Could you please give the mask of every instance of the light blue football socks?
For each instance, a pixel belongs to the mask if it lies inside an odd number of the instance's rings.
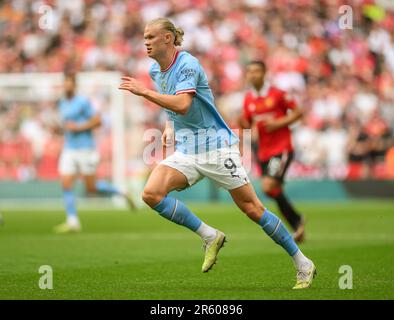
[[[120,194],[120,191],[114,186],[108,182],[104,180],[98,180],[95,185],[97,192],[102,194],[109,195],[116,195]]]
[[[195,215],[180,201],[172,197],[166,196],[153,208],[156,211],[162,216],[169,220],[186,227],[195,232],[197,231],[202,223],[202,221]]]
[[[76,205],[75,200],[74,192],[71,190],[63,190],[63,196],[65,207],[66,213],[68,218],[72,217],[76,217],[77,215]]]
[[[259,224],[268,236],[270,236],[274,241],[285,249],[290,256],[294,256],[299,249],[293,238],[281,221],[276,215],[268,210],[266,208],[259,222]]]

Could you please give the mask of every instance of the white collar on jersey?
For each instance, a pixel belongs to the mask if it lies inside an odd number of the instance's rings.
[[[252,88],[252,92],[254,97],[266,96],[270,87],[270,85],[269,81],[265,81],[262,88],[258,91],[253,87]]]

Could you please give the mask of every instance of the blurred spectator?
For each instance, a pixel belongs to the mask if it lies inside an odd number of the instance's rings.
[[[321,136],[324,152],[324,157],[326,172],[327,177],[334,179],[342,179],[346,177],[347,173],[347,155],[346,150],[348,139],[348,134],[344,127],[341,119],[334,119],[323,133],[322,138]]]
[[[385,178],[388,174],[388,168],[386,168],[386,157],[390,149],[393,145],[393,138],[391,130],[387,122],[376,112],[375,112],[365,124],[361,125],[357,123],[353,124],[350,130],[350,138],[348,147],[350,164],[348,176],[350,179],[365,178]]]
[[[357,0],[344,1],[340,0],[303,1],[285,0],[236,0],[232,1],[210,0],[165,1],[161,0],[35,0],[29,1],[12,0],[0,2],[0,73],[23,72],[46,72],[114,70],[130,74],[150,84],[148,70],[151,62],[146,56],[143,41],[143,31],[146,21],[161,16],[167,16],[185,29],[184,49],[192,52],[203,64],[221,111],[230,123],[240,108],[243,78],[243,66],[248,60],[263,59],[267,62],[271,81],[296,96],[307,112],[307,118],[296,130],[296,143],[301,148],[294,165],[293,176],[341,178],[347,176],[342,169],[335,172],[334,168],[347,167],[347,159],[353,164],[371,160],[381,162],[393,145],[388,132],[392,132],[394,123],[394,8],[389,1]],[[49,142],[57,139],[45,129],[45,116],[51,108],[44,111],[44,106],[23,106],[3,103],[0,95],[0,153],[0,178],[11,176],[15,178],[18,166],[29,169],[23,172],[33,172]],[[141,119],[142,127],[159,126],[159,109],[147,104],[143,112],[135,111],[135,119]],[[353,7],[353,30],[342,30],[339,26],[339,7],[345,3]],[[25,139],[32,154],[32,162],[9,156],[16,150],[9,142]],[[51,7],[48,29],[40,28],[43,17],[42,5]],[[357,177],[367,177],[372,174],[368,164]],[[376,114],[383,114],[387,129],[383,130]],[[34,174],[21,174],[25,177],[34,177]],[[105,130],[111,130],[108,122]],[[384,179],[384,175],[374,175]],[[374,5],[378,10],[371,10]]]

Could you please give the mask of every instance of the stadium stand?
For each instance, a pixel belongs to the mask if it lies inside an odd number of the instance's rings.
[[[269,66],[271,81],[294,95],[307,112],[303,122],[294,128],[294,142],[297,148],[296,159],[289,172],[289,178],[365,179],[369,178],[386,179],[393,178],[394,78],[394,7],[389,2],[364,0],[346,1],[353,9],[353,30],[341,30],[338,24],[338,7],[346,3],[338,0],[224,1],[199,0],[175,1],[146,0],[118,1],[103,0],[43,1],[24,1],[12,0],[0,2],[0,73],[44,72],[115,70],[130,74],[151,85],[148,73],[150,62],[146,57],[142,36],[145,22],[158,16],[167,16],[183,27],[186,33],[184,48],[198,57],[206,70],[222,113],[230,123],[242,106],[242,94],[244,89],[243,66],[251,59],[264,59]],[[24,103],[7,103],[0,98],[0,180],[23,180],[36,179],[51,180],[57,178],[56,164],[61,144],[60,138],[46,128],[44,119],[48,111],[47,106]],[[103,161],[99,170],[100,177],[110,177],[110,141],[103,139],[100,143]],[[39,28],[40,13],[39,8],[43,3],[52,8],[53,25],[51,29],[45,30]],[[145,125],[159,127],[160,109],[148,104],[150,112],[146,113]]]

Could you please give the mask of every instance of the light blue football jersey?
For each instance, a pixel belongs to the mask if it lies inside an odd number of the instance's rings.
[[[59,103],[59,109],[60,113],[63,123],[70,121],[79,123],[83,123],[87,121],[92,118],[96,114],[90,102],[87,98],[80,96],[76,95],[70,99],[62,99]],[[92,130],[85,130],[87,131],[77,132],[65,131],[65,136],[64,149],[95,149],[95,143]]]
[[[168,94],[173,95],[190,92],[195,94],[188,112],[184,115],[178,114],[169,110],[165,109],[169,120],[173,122],[175,131],[176,149],[181,152],[187,154],[193,154],[200,153],[232,145],[238,143],[239,139],[227,125],[218,111],[214,103],[214,99],[205,73],[197,58],[184,51],[176,52],[171,64],[164,70],[160,70],[160,65],[156,62],[152,65],[149,72],[157,91],[162,94]]]

